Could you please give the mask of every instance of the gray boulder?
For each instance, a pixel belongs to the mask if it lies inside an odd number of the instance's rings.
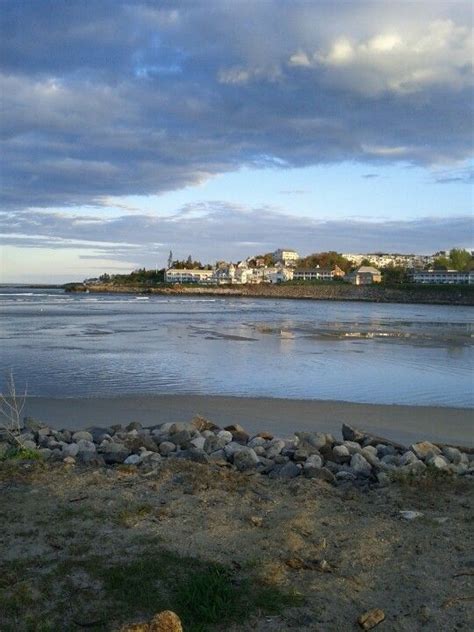
[[[321,456],[315,454],[309,457],[304,464],[303,469],[304,475],[308,478],[315,478],[318,476],[318,472],[323,466],[323,460]]]
[[[96,447],[94,443],[90,440],[84,439],[78,439],[80,440],[76,441],[79,451],[78,453],[89,452],[96,452]]]
[[[441,470],[445,470],[447,469],[449,464],[446,458],[442,456],[438,455],[437,456],[433,456],[425,462],[429,465],[437,469]]]
[[[300,449],[307,449],[310,453],[312,449],[319,450],[327,445],[327,436],[325,433],[315,432],[296,432],[295,436],[297,439],[297,447]]]
[[[347,446],[343,445],[335,445],[332,450],[332,458],[335,462],[340,463],[350,462],[351,455]]]
[[[347,424],[342,424],[342,434],[344,441],[358,442],[362,442],[366,438],[366,434]]]
[[[351,456],[350,466],[355,473],[355,474],[359,476],[363,476],[367,477],[371,475],[372,471],[372,467],[365,457],[361,454],[356,453]]]
[[[442,453],[444,457],[448,459],[451,463],[455,465],[459,465],[462,461],[462,454],[460,450],[452,447],[446,446],[442,448]]]
[[[82,440],[90,442],[93,442],[93,437],[91,433],[86,431],[77,431],[79,432],[75,432],[72,436],[72,440],[77,443]]]
[[[279,479],[286,480],[290,480],[300,475],[302,470],[303,469],[291,461],[288,461],[286,464],[279,466],[274,467],[269,474],[269,477]]]
[[[278,439],[273,439],[269,444],[266,450],[266,456],[268,459],[272,459],[278,455],[285,447],[285,441]]]
[[[244,447],[244,448],[234,453],[233,458],[234,465],[236,466],[239,471],[244,471],[250,469],[255,468],[259,462],[259,458],[255,452],[252,448]]]
[[[172,453],[176,451],[176,444],[173,442],[167,441],[165,441],[159,444],[159,451],[162,456],[167,456]]]

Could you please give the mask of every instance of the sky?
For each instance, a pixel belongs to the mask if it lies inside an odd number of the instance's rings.
[[[473,15],[471,2],[424,0],[412,1],[180,0],[0,0],[0,282],[63,282],[146,267],[164,267],[171,249],[175,258],[191,257],[207,262],[237,260],[285,246],[304,254],[318,251],[431,253],[453,247],[473,248],[474,117],[473,110]]]

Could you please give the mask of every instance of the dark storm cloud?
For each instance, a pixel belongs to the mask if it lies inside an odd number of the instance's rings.
[[[126,2],[118,0],[3,1],[1,7],[0,67],[2,178],[3,205],[9,208],[43,207],[92,203],[105,196],[156,193],[176,189],[246,165],[278,168],[353,160],[373,163],[403,161],[423,165],[464,158],[471,152],[472,54],[469,41],[471,15],[469,3],[391,3],[365,2],[342,3],[272,2]]]
[[[305,217],[295,217],[277,211],[270,207],[250,208],[220,202],[189,204],[168,217],[160,217],[136,214],[106,219],[99,217],[80,217],[43,211],[6,213],[0,224],[0,243],[25,247],[83,249],[85,258],[96,258],[127,261],[139,265],[154,265],[158,259],[163,266],[171,248],[177,258],[191,254],[205,261],[213,261],[217,259],[237,260],[253,254],[271,251],[282,246],[281,239],[285,235],[285,244],[304,253],[331,249],[345,252],[376,251],[431,252],[453,246],[470,246],[472,234],[472,219],[468,217],[438,218],[432,217],[413,220],[376,222],[359,219],[333,220],[316,220]]]

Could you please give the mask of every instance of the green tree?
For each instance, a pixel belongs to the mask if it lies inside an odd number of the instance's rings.
[[[335,251],[330,251],[328,252],[314,253],[300,260],[297,267],[306,268],[314,268],[318,267],[325,268],[333,268],[337,266],[347,273],[351,266],[351,262]]]
[[[449,261],[452,268],[456,270],[461,271],[469,269],[473,258],[467,250],[463,249],[454,248],[450,250],[449,257]]]
[[[450,261],[447,257],[443,256],[440,256],[435,259],[433,263],[433,268],[437,270],[446,270],[450,268]]]

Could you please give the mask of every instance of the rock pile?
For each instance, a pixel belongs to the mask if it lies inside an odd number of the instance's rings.
[[[203,417],[195,417],[190,423],[168,423],[146,428],[136,421],[126,426],[114,425],[105,428],[93,427],[83,431],[57,430],[45,426],[27,417],[22,432],[16,439],[25,448],[37,451],[42,458],[49,461],[63,461],[67,464],[104,465],[124,464],[138,466],[156,466],[164,459],[182,459],[234,468],[241,472],[258,472],[275,479],[288,480],[300,476],[319,479],[335,484],[349,482],[361,485],[388,483],[393,472],[417,475],[423,474],[429,468],[460,476],[474,477],[474,455],[452,447],[440,447],[428,442],[415,443],[408,448],[396,443],[369,435],[346,425],[342,427],[343,441],[337,440],[330,434],[319,432],[297,432],[290,440],[275,437],[268,433],[261,433],[251,436],[239,425],[232,425],[222,429]],[[0,455],[2,445],[0,436]]]

